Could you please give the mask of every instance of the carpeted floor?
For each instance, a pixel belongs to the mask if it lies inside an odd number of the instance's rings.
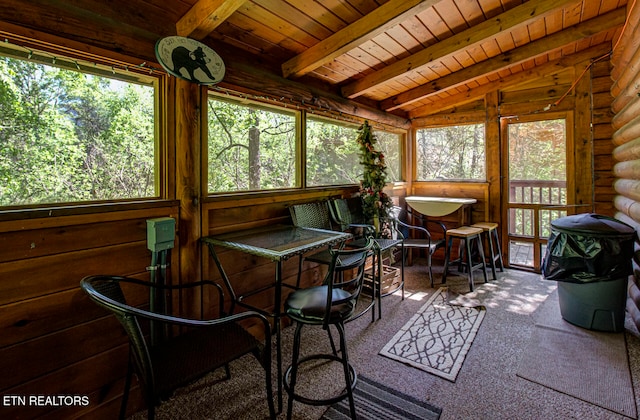
[[[424,304],[436,289],[429,289],[425,267],[418,260],[406,270],[407,287],[404,301],[396,294],[383,299],[383,318],[372,324],[368,315],[346,325],[350,358],[359,374],[442,409],[441,419],[622,419],[626,417],[519,377],[516,373],[539,318],[541,306],[557,287],[555,282],[542,280],[539,275],[510,270],[499,275],[499,279],[485,284],[477,282],[474,294],[469,294],[466,277],[448,276],[447,285],[451,291],[464,294],[463,299],[479,302],[486,308],[486,315],[455,381],[450,381],[379,355],[380,350]],[[259,371],[252,358],[247,357],[232,365],[232,380],[217,383],[215,374],[186,389],[180,391],[157,411],[158,419],[264,419],[268,413]],[[341,374],[330,368],[315,371],[311,379],[300,384],[315,395],[339,392],[345,384],[335,380]],[[629,323],[625,332],[634,389],[640,390],[640,335]],[[303,333],[303,348],[323,350],[328,348],[326,333],[318,329],[305,329]],[[327,407],[311,407],[296,403],[294,407],[294,419],[319,419]],[[283,355],[285,368],[289,359],[292,327],[283,330]],[[136,419],[144,418],[144,413],[137,413]],[[440,286],[437,272],[436,287]],[[635,392],[636,406],[639,393]],[[287,418],[282,413],[278,419]]]

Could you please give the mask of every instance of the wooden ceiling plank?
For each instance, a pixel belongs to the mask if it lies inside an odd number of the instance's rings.
[[[440,0],[390,0],[361,18],[300,54],[282,64],[282,72],[284,77],[299,77],[332,60],[337,57],[384,32],[385,30],[398,24],[412,15],[431,6]]]
[[[188,37],[199,40],[202,40],[244,4],[246,0],[199,0],[191,8],[176,24],[176,30],[178,35]]]
[[[461,49],[466,49],[473,45],[484,42],[488,39],[502,33],[511,31],[515,28],[522,26],[575,2],[575,0],[542,0],[534,2],[527,2],[480,24],[459,33],[387,67],[346,86],[342,90],[343,96],[352,99],[365,93],[369,89],[388,80],[399,76],[406,72],[423,66],[434,60],[450,55]]]
[[[544,78],[567,71],[567,67],[572,66],[584,61],[601,56],[610,51],[610,46],[605,44],[599,45],[582,51],[547,63],[500,79],[494,82],[482,85],[468,90],[468,91],[453,95],[444,101],[439,101],[435,104],[415,109],[409,113],[410,118],[417,118],[425,115],[439,112],[458,103],[468,102],[484,96],[488,93],[495,90],[502,90],[514,86],[532,83],[532,79]]]
[[[625,17],[625,11],[623,7],[596,18],[595,18],[510,51],[432,82],[415,89],[408,91],[381,102],[381,108],[387,111],[395,110],[409,103],[421,100],[442,90],[453,87],[487,73],[499,71],[553,50],[563,47],[584,38],[587,38],[601,32],[623,24]]]

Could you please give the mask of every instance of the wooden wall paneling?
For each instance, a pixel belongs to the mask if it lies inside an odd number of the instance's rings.
[[[626,24],[623,31],[620,36],[612,53],[611,59],[614,66],[611,75],[614,81],[620,79],[622,73],[628,66],[632,57],[640,48],[640,8],[636,2],[630,2],[627,4],[626,17]],[[614,97],[618,95],[614,92]]]
[[[625,124],[620,127],[614,132],[612,140],[615,145],[621,145],[630,141],[634,139],[640,138],[640,114],[638,116],[629,121]],[[612,124],[613,126],[613,119]]]
[[[0,306],[0,329],[5,332],[0,339],[0,348],[12,345],[52,333],[105,315],[106,311],[94,303],[78,288],[73,288],[59,293],[49,294]],[[136,307],[148,302],[148,295],[142,296],[130,296],[130,303]],[[134,277],[142,280],[148,280],[148,273],[143,273]]]
[[[35,258],[48,255],[59,254],[127,243],[138,242],[146,238],[146,218],[118,221],[99,222],[90,224],[52,227],[43,229],[21,230],[5,232],[0,236],[0,263],[14,260]],[[118,231],[118,235],[112,234]]]
[[[71,407],[67,410],[60,410],[59,414],[65,411],[71,412],[73,417],[85,410],[91,412],[90,418],[98,418],[94,411],[106,402],[112,401],[110,412],[99,414],[112,419],[117,417],[124,385],[123,377],[127,367],[128,345],[121,345],[103,353],[38,377],[38,378],[3,391],[3,395],[88,395],[90,402],[88,407]],[[2,414],[4,418],[37,418],[48,415],[54,418],[70,418],[65,416],[57,417],[51,406],[35,406],[27,407],[13,406],[3,408]],[[130,414],[141,409],[140,394],[134,380],[128,413]]]
[[[568,83],[567,84],[554,86],[547,86],[536,88],[519,90],[511,92],[501,92],[501,104],[507,104],[511,103],[520,104],[538,101],[544,101],[548,102],[561,97],[564,93],[570,89],[571,85],[572,84]]]
[[[533,112],[542,112],[550,106],[548,105],[553,105],[553,110],[556,111],[573,111],[575,107],[575,98],[573,95],[569,95],[562,100],[559,104],[550,104],[550,100],[538,100],[530,102],[518,103],[501,103],[500,108],[500,113],[501,117],[510,116],[527,115]]]
[[[0,305],[57,292],[78,288],[80,279],[87,275],[99,273],[111,273],[127,275],[133,275],[144,271],[149,262],[149,252],[146,248],[146,241],[80,251],[67,254],[53,255],[31,259],[14,261],[2,264],[0,271],[6,281],[0,282]]]
[[[617,130],[623,127],[635,119],[640,115],[640,102],[636,99],[628,103],[624,108],[617,113],[612,120],[613,127]]]
[[[64,368],[69,365],[92,357],[98,353],[127,343],[127,339],[123,329],[114,317],[110,316],[61,330],[57,332],[35,338],[16,345],[0,348],[0,367],[6,372],[13,371],[12,366],[20,366],[20,370],[15,370],[12,375],[1,375],[0,380],[0,389],[4,390],[37,378],[42,375]]]

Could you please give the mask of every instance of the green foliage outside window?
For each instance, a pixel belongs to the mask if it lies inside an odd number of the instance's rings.
[[[151,197],[156,195],[155,168],[154,88],[87,74],[77,71],[0,56],[0,206],[14,206],[35,204]]]
[[[306,124],[307,142],[307,186],[314,186],[343,185],[350,184],[358,184],[362,175],[363,167],[359,164],[358,145],[355,140],[358,134],[357,126],[341,124],[333,121],[315,118],[307,118]]]
[[[419,129],[416,134],[417,156],[416,160],[417,168],[417,179],[422,181],[429,180],[469,180],[482,181],[486,180],[485,161],[485,135],[484,124],[472,124],[444,127]]]
[[[384,154],[387,167],[387,181],[392,182],[402,181],[402,170],[401,159],[402,155],[401,150],[401,143],[403,136],[397,133],[379,130],[373,130],[373,133],[377,140],[377,148]]]

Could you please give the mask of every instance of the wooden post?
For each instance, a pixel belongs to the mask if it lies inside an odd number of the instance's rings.
[[[180,202],[179,233],[180,255],[180,281],[195,281],[201,279],[201,246],[199,242],[202,224],[200,207],[201,191],[201,114],[201,89],[199,85],[182,80],[176,80],[176,105],[175,109],[176,137],[176,175],[175,179],[176,191],[176,197]]]
[[[496,222],[502,219],[500,214],[501,204],[501,164],[500,152],[501,150],[500,125],[498,109],[499,103],[499,92],[495,90],[486,95],[485,99],[486,115],[486,179],[489,184],[488,199],[487,207],[488,211],[485,215],[485,221],[489,221]]]
[[[575,89],[575,95],[574,142],[575,153],[574,157],[575,177],[575,189],[572,190],[568,184],[568,192],[575,190],[575,204],[579,205],[583,204],[590,205],[590,207],[580,207],[580,212],[586,212],[593,211],[594,203],[594,190],[593,186],[594,180],[593,169],[593,143],[591,125],[592,110],[591,97],[591,78],[589,72],[577,82]],[[577,66],[575,74],[580,75],[589,64],[587,61]],[[568,161],[568,168],[570,171],[570,164]]]

